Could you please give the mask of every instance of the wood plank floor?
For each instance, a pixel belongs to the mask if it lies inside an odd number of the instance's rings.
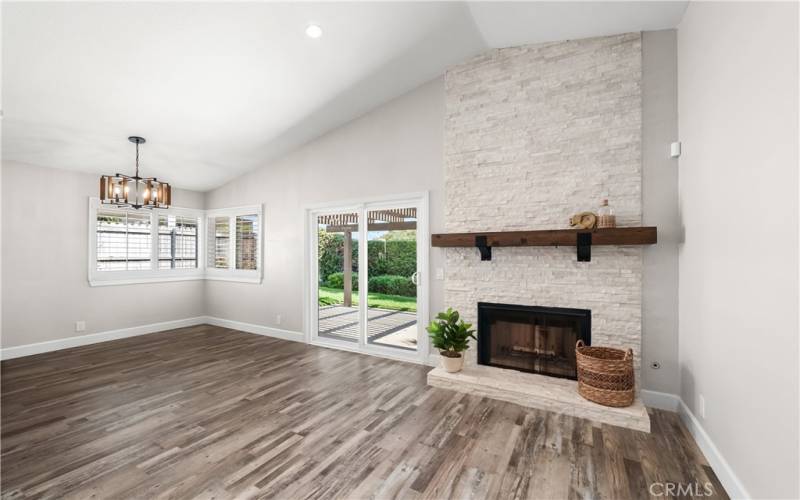
[[[652,434],[605,426],[596,427],[587,421],[430,387],[425,382],[427,367],[305,345],[203,325],[2,362],[2,498],[342,498],[647,498],[651,483],[711,484],[718,499],[726,494],[676,414],[652,411]]]

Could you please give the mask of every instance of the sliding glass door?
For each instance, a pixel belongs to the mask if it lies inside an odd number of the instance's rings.
[[[367,236],[366,240],[368,271],[368,278],[366,283],[368,311],[367,316],[367,344],[416,352],[418,348],[417,285],[419,276],[417,256],[417,209],[413,206],[390,205],[385,207],[367,210]]]
[[[316,289],[316,333],[318,338],[335,343],[358,344],[361,333],[361,317],[358,292],[358,253],[360,234],[359,215],[357,211],[327,211],[313,215],[316,244],[316,277],[314,285]]]
[[[310,292],[308,298],[308,320],[312,343],[405,359],[422,360],[428,355],[423,327],[427,318],[426,300],[427,293],[422,271],[427,261],[428,239],[426,221],[427,195],[420,195],[403,199],[377,200],[346,206],[334,206],[308,210],[310,253]]]

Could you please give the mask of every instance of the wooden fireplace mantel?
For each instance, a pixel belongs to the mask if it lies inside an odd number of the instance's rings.
[[[491,247],[541,246],[576,246],[578,250],[578,261],[590,261],[590,246],[595,245],[648,245],[657,243],[657,227],[647,227],[630,227],[595,229],[567,229],[520,231],[453,233],[432,234],[431,242],[432,247],[476,247],[480,250],[482,260],[491,260]]]
[[[475,246],[475,238],[479,236],[486,236],[488,246],[498,247],[521,246],[576,246],[578,233],[592,233],[592,245],[644,245],[657,243],[657,227],[624,227],[605,229],[570,229],[519,231],[488,232],[452,233],[432,234],[432,247],[470,247]]]

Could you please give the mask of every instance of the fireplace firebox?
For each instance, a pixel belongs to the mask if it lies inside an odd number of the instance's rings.
[[[486,303],[480,302],[478,306],[478,364],[493,366],[563,378],[577,379],[575,347],[577,340],[582,339],[586,345],[591,345],[591,310],[580,309],[514,305]]]

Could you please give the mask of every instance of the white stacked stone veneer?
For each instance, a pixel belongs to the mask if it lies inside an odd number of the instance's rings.
[[[568,228],[569,216],[579,211],[596,209],[605,192],[617,213],[618,226],[641,226],[641,35],[637,33],[494,50],[446,71],[445,169],[446,209],[445,221],[447,232],[491,231]],[[481,262],[477,248],[446,248],[445,301],[470,321],[477,321],[477,301],[590,309],[592,313],[592,344],[634,349],[638,377],[640,363],[642,308],[642,251],[640,247],[593,247],[591,262],[576,262],[576,248],[534,247],[494,248],[492,262]],[[473,347],[467,357],[467,367],[477,362]]]

